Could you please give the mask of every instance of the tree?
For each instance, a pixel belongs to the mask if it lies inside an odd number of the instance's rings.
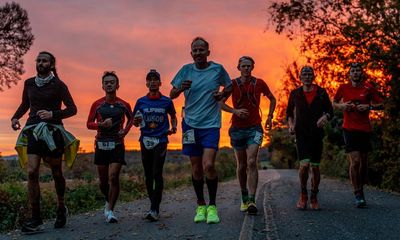
[[[396,0],[290,0],[285,2],[275,1],[268,6],[272,24],[278,34],[286,33],[288,38],[293,39],[301,36],[301,51],[319,75],[324,77],[324,82],[320,78],[319,84],[326,88],[331,95],[337,89],[338,85],[346,80],[348,65],[352,62],[360,62],[364,64],[368,77],[386,97],[385,106],[385,115],[383,119],[383,148],[380,155],[385,162],[387,176],[383,180],[384,186],[400,189],[400,144],[398,136],[400,132],[400,91],[399,70],[400,20],[400,1]],[[284,80],[290,82],[291,77],[287,76]]]
[[[21,76],[24,72],[23,64],[24,63],[22,58],[30,48],[33,42],[34,38],[26,10],[25,10],[18,4],[14,2],[10,3],[6,3],[4,6],[0,6],[0,91],[3,91],[6,85],[9,89],[12,84],[16,84],[21,78]]]

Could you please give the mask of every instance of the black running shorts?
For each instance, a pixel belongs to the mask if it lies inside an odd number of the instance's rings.
[[[96,141],[95,153],[94,162],[97,165],[108,165],[112,163],[119,163],[123,165],[126,165],[125,158],[125,148],[123,143],[118,143],[116,144],[114,149],[110,150],[100,150]]]
[[[36,140],[33,134],[33,130],[29,129],[24,133],[26,134],[28,139],[27,152],[29,154],[33,154],[41,156],[42,158],[46,157],[57,158],[61,158],[64,152],[64,141],[61,133],[59,129],[53,128],[49,126],[49,129],[53,130],[53,139],[56,146],[56,149],[52,151],[49,149],[45,141],[41,140]]]
[[[367,152],[371,151],[372,148],[370,140],[370,134],[369,132],[355,131],[351,131],[344,129],[343,128],[343,133],[345,145],[346,153],[352,152],[355,151],[363,152]]]

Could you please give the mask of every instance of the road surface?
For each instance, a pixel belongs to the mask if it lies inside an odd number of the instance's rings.
[[[358,209],[354,207],[351,188],[348,181],[322,178],[319,197],[321,206],[321,211],[299,211],[295,207],[299,192],[299,186],[296,170],[261,170],[259,178],[259,191],[257,195],[257,204],[259,211],[258,216],[249,216],[239,211],[240,199],[240,191],[236,179],[219,185],[217,202],[221,223],[210,225],[203,223],[193,224],[193,219],[195,207],[195,196],[191,187],[184,187],[165,193],[161,207],[161,217],[159,222],[149,222],[143,219],[144,213],[148,210],[149,204],[147,199],[117,205],[116,214],[120,221],[116,224],[106,224],[101,210],[95,211],[70,217],[66,227],[62,229],[52,229],[54,220],[50,220],[45,223],[45,232],[31,236],[22,235],[18,229],[0,236],[0,239],[105,239],[216,239],[220,240],[231,239],[251,239],[258,240],[265,239],[278,240],[305,239],[309,240],[318,239],[332,240],[345,239],[364,239],[383,240],[400,239],[400,196],[370,188],[366,188],[366,194],[368,209]]]

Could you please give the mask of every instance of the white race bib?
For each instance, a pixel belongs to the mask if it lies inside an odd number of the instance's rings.
[[[150,150],[157,146],[159,143],[159,139],[157,138],[152,137],[148,137],[144,136],[142,139],[144,147],[148,150]]]
[[[195,138],[194,129],[190,129],[183,133],[183,137],[182,135],[183,141],[182,139],[183,144],[195,144]]]
[[[255,135],[253,140],[259,145],[261,145],[263,140],[263,133],[258,131],[256,131]]]
[[[100,150],[111,150],[115,149],[115,142],[97,142],[97,145]]]

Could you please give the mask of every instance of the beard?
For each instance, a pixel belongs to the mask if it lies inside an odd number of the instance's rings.
[[[351,78],[351,81],[354,82],[358,83],[362,81],[363,78],[360,74],[360,76],[355,76]]]
[[[51,72],[51,68],[49,67],[36,66],[37,73],[40,75],[47,75]]]

